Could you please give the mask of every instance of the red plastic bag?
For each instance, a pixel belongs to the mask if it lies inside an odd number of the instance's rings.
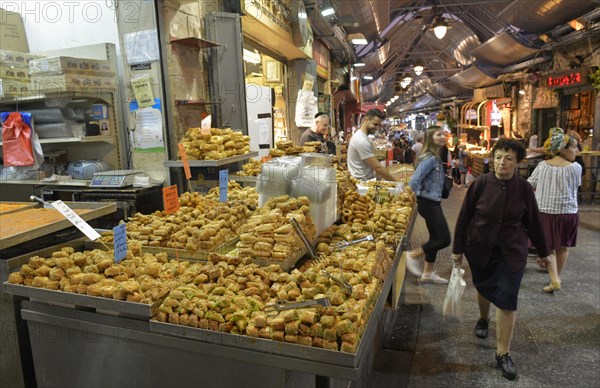
[[[31,140],[32,134],[32,129],[30,125],[32,115],[28,114],[23,115],[19,112],[3,112],[1,116],[2,120],[2,131],[3,153],[4,166],[31,166],[35,164],[35,158]]]

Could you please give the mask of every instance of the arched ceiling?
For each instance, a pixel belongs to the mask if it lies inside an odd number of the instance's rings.
[[[573,19],[586,17],[588,33],[592,35],[592,41],[600,47],[600,0],[318,0],[321,8],[333,3],[336,9],[332,24],[339,20],[347,34],[362,33],[369,42],[367,46],[354,46],[358,62],[364,62],[366,66],[356,69],[363,74],[371,74],[380,87],[367,88],[367,100],[386,101],[394,95],[405,95],[396,101],[395,106],[407,108],[407,103],[425,96],[438,102],[445,98],[467,96],[472,88],[492,83],[505,67],[538,55],[541,51],[549,48],[563,36],[574,31],[567,23]],[[450,28],[443,39],[438,39],[430,29],[436,18],[441,16],[448,21]],[[405,73],[411,75],[414,80],[407,89],[398,91],[397,80]],[[418,77],[411,71],[417,61],[424,65],[425,71]],[[544,41],[539,37],[544,33],[551,39]],[[472,81],[465,85],[465,79]]]

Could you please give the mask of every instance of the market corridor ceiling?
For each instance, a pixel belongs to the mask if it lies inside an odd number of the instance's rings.
[[[590,55],[600,55],[600,0],[303,0],[307,8],[323,10],[333,6],[335,13],[324,17],[332,26],[341,26],[349,36],[363,34],[369,44],[353,45],[356,56],[355,61],[365,63],[364,67],[358,68],[361,74],[372,76],[374,81],[362,82],[367,86],[365,95],[368,100],[385,101],[395,95],[403,96],[395,105],[415,103],[419,100],[438,101],[453,97],[467,96],[470,89],[498,83],[498,76],[550,61],[550,51],[580,39],[588,39],[590,43]],[[445,23],[449,27],[441,39],[437,37],[432,27]],[[407,76],[412,77],[410,85],[403,89],[398,85]],[[414,72],[414,65],[425,67],[419,77]]]

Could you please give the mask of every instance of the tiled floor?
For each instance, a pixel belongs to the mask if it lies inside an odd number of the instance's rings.
[[[513,382],[504,379],[495,367],[495,320],[493,312],[489,338],[484,340],[475,337],[473,331],[478,315],[475,293],[468,269],[466,274],[467,286],[463,299],[464,316],[462,321],[446,321],[442,315],[442,306],[447,286],[428,284],[421,285],[410,275],[406,278],[399,308],[393,312],[393,324],[388,327],[383,349],[377,357],[368,387],[485,387],[508,386],[531,387],[597,387],[600,377],[600,205],[586,205],[580,208],[581,224],[579,230],[577,247],[570,250],[570,258],[562,277],[564,288],[552,295],[543,293],[541,289],[547,282],[547,274],[539,271],[533,257],[527,265],[521,288],[516,328],[511,351],[520,376]],[[452,231],[466,189],[455,187],[450,198],[442,203],[451,231]],[[449,277],[451,269],[450,247],[438,257],[436,268],[440,276]],[[427,240],[427,231],[423,221],[419,216],[411,240],[417,243]]]

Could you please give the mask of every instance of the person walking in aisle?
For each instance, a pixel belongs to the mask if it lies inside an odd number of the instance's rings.
[[[516,165],[525,157],[525,147],[515,139],[502,138],[494,146],[491,153],[495,172],[481,175],[469,186],[456,222],[452,257],[456,265],[462,265],[463,254],[468,261],[472,274],[472,281],[476,288],[480,317],[475,328],[475,335],[480,338],[486,338],[488,334],[490,307],[492,302],[496,307],[497,336],[496,341],[496,362],[504,377],[511,380],[517,377],[517,370],[509,352],[516,320],[517,303],[520,286],[527,260],[528,237],[537,249],[543,261],[548,262],[550,254],[533,189],[529,183],[515,174]]]
[[[438,126],[431,126],[426,130],[423,150],[417,159],[415,171],[408,184],[417,197],[418,212],[425,220],[429,235],[429,241],[413,251],[407,252],[407,259],[406,266],[408,270],[420,278],[422,282],[430,282],[444,284],[449,282],[435,273],[433,269],[438,251],[448,246],[451,241],[448,225],[441,207],[441,197],[444,181],[445,171],[439,154],[446,141],[442,128]],[[424,269],[421,269],[421,258],[425,259]]]
[[[379,162],[375,156],[375,148],[368,135],[376,133],[381,126],[381,122],[385,118],[385,114],[374,107],[367,112],[360,128],[355,132],[350,141],[347,153],[347,164],[349,172],[355,179],[366,180],[372,179],[376,176],[385,180],[392,181],[396,180],[390,172],[384,167]]]
[[[543,288],[544,292],[551,293],[561,288],[560,276],[565,266],[568,256],[568,248],[576,246],[577,232],[579,222],[578,209],[578,188],[582,182],[581,165],[575,162],[575,158],[578,151],[576,138],[565,135],[561,128],[555,127],[550,130],[549,137],[543,146],[546,151],[555,157],[539,163],[528,180],[535,189],[535,194],[540,211],[540,218],[548,239],[549,247],[552,251],[551,259],[547,266],[551,282]]]

